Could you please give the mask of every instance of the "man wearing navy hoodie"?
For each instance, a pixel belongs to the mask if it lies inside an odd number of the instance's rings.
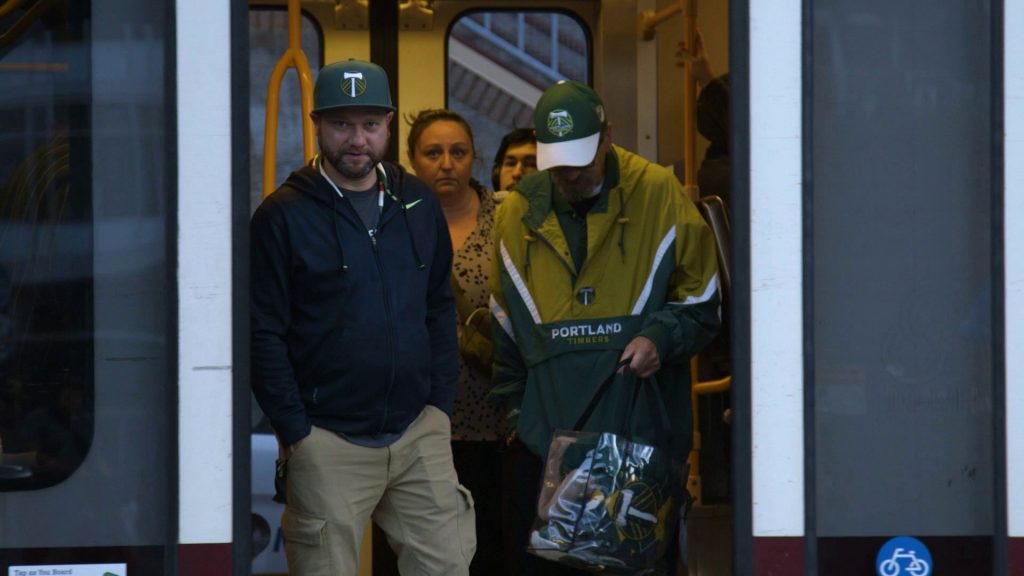
[[[282,520],[289,571],[294,576],[356,574],[364,530],[371,517],[387,534],[398,555],[401,574],[465,575],[475,550],[475,530],[471,496],[457,481],[450,448],[450,416],[456,391],[458,359],[454,305],[449,283],[452,252],[447,226],[438,203],[429,188],[394,164],[381,162],[387,146],[394,112],[385,71],[372,63],[350,60],[324,66],[316,81],[312,114],[321,153],[299,170],[261,204],[251,221],[251,271],[252,385],[259,404],[270,419],[283,451],[278,475],[286,478],[286,507]]]

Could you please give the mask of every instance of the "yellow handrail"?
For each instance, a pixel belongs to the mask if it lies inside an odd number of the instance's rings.
[[[699,199],[699,191],[697,187],[696,136],[695,115],[696,85],[692,71],[692,60],[688,58],[685,65],[684,81],[684,186],[691,199],[695,202]],[[683,12],[683,35],[686,48],[694,50],[696,39],[696,27],[697,9],[696,0],[681,0],[680,4],[687,3]]]
[[[702,441],[699,423],[699,396],[725,392],[731,388],[731,375],[717,380],[699,382],[697,376],[698,361],[695,355],[691,360],[691,402],[692,424],[692,446],[687,458],[688,472],[686,482],[686,487],[693,500],[694,505],[700,505],[702,501],[702,488],[700,462],[700,454],[702,447]]]
[[[20,5],[24,3],[24,0],[6,0],[0,7],[0,17],[4,17],[20,7]]]
[[[12,45],[49,7],[53,0],[38,0],[27,9],[7,30],[0,33],[0,50]],[[0,6],[0,17],[4,17],[18,9],[25,0],[9,0]]]
[[[731,385],[731,375],[718,380],[699,382],[693,386],[692,394],[696,397],[697,396],[708,395],[728,391]]]
[[[280,90],[284,75],[290,67],[296,70],[300,85],[304,162],[310,161],[315,153],[313,128],[311,119],[313,83],[307,58],[301,47],[301,13],[299,0],[288,0],[288,48],[275,66],[268,84],[266,104],[263,169],[263,197],[272,193],[276,187],[277,130]]]
[[[685,0],[680,1],[666,6],[656,12],[652,10],[647,10],[643,11],[640,24],[640,32],[643,40],[648,41],[652,40],[655,35],[655,28],[662,23],[681,11]]]
[[[694,203],[699,199],[699,190],[696,180],[697,165],[696,160],[696,133],[695,116],[696,86],[692,71],[692,62],[687,60],[684,70],[684,106],[683,110],[684,122],[683,128],[684,150],[684,190]],[[647,42],[655,37],[655,28],[679,13],[683,13],[683,44],[690,50],[694,49],[696,37],[697,0],[679,0],[657,11],[647,10],[642,13],[639,28],[641,38]]]

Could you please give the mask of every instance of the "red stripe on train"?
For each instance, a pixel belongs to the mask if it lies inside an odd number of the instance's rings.
[[[754,537],[753,542],[753,556],[754,576],[792,576],[805,574],[805,541],[803,537]]]
[[[232,546],[230,542],[221,544],[182,544],[178,546],[179,556],[179,576],[224,576],[232,574]]]

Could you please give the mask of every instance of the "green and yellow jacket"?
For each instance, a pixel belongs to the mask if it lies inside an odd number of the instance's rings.
[[[670,170],[650,162],[615,145],[606,158],[604,186],[598,201],[586,216],[585,257],[578,270],[572,255],[583,249],[567,240],[557,213],[569,209],[546,171],[528,175],[499,207],[494,224],[495,257],[491,276],[494,354],[493,397],[501,402],[515,421],[519,438],[537,455],[545,455],[554,429],[571,429],[601,382],[612,372],[624,348],[635,336],[644,335],[655,343],[662,366],[657,376],[663,404],[671,421],[671,447],[681,458],[689,448],[691,435],[689,359],[717,333],[720,322],[717,260],[713,234]],[[615,383],[584,429],[603,431],[621,431],[633,388]],[[653,431],[644,397],[637,406],[635,433],[649,439]]]

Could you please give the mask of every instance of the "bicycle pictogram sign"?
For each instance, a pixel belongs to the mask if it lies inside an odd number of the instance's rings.
[[[876,557],[876,569],[879,576],[929,576],[932,572],[932,559],[928,548],[916,538],[901,536],[889,540],[879,551]]]

